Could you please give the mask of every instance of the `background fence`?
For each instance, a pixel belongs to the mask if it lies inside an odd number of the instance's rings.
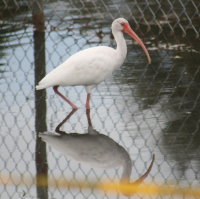
[[[99,181],[111,179],[120,179],[122,169],[97,169],[77,162],[68,156],[64,156],[52,148],[46,146],[38,137],[38,133],[46,131],[55,132],[55,128],[66,116],[70,111],[69,107],[53,94],[52,88],[46,91],[35,92],[35,84],[49,71],[74,53],[85,48],[98,45],[104,45],[115,46],[110,30],[110,26],[113,19],[121,16],[127,18],[133,28],[145,43],[149,50],[153,61],[152,65],[147,65],[145,56],[140,48],[127,38],[128,48],[128,56],[121,70],[114,72],[113,77],[100,84],[94,91],[92,97],[91,119],[94,127],[99,132],[108,136],[123,147],[131,158],[133,167],[131,177],[132,181],[142,175],[150,163],[153,152],[155,156],[155,162],[153,168],[146,181],[160,184],[172,182],[191,187],[199,185],[199,150],[200,94],[199,87],[200,83],[199,60],[199,14],[200,2],[196,0],[169,0],[165,1],[153,0],[148,1],[142,0],[119,0],[115,1],[101,0],[42,1],[28,1],[2,0],[0,4],[0,77],[1,99],[0,154],[0,173],[11,175],[13,186],[0,186],[0,198],[116,198],[123,198],[127,196],[102,193],[91,190],[80,190],[33,186],[19,186],[19,182],[12,175],[19,176],[23,174],[28,174],[34,177],[43,174],[56,178],[61,177],[68,180]],[[63,125],[62,129],[69,132],[87,133],[88,124],[84,108],[86,94],[84,88],[80,87],[72,88],[68,87],[62,90],[75,103],[81,108]],[[145,198],[136,194],[135,198]],[[173,195],[165,198],[175,198]],[[156,198],[164,198],[158,195]]]
[[[71,19],[71,24],[73,27],[73,20],[77,19],[78,20],[77,16],[83,16],[80,18],[87,18],[87,23],[91,23],[97,20],[104,21],[108,21],[109,18],[113,19],[119,16],[123,16],[129,19],[135,24],[135,28],[138,29],[142,26],[146,26],[147,32],[152,30],[154,28],[159,31],[154,34],[161,34],[167,28],[170,32],[175,34],[176,30],[181,32],[184,37],[188,34],[193,34],[197,38],[199,38],[199,10],[200,4],[198,0],[178,0],[170,1],[172,0],[162,1],[157,0],[147,1],[128,0],[126,1],[108,1],[104,0],[96,1],[86,1],[82,0],[70,1],[49,1],[47,0],[43,2],[45,10],[44,10],[46,18],[45,22],[51,27],[48,28],[59,28],[58,25],[62,26],[62,28],[69,28],[69,24],[64,19]],[[7,16],[15,16],[15,12],[19,11],[32,10],[35,1],[28,1],[3,0],[1,4],[1,8],[5,11],[7,11]],[[20,24],[28,26],[32,24],[30,20],[30,15],[28,14],[20,18]],[[3,23],[13,23],[13,21],[6,22],[4,19]],[[56,19],[57,25],[53,24]],[[18,20],[16,17],[14,21]],[[99,22],[96,26],[100,25]],[[41,9],[41,5],[39,5]]]

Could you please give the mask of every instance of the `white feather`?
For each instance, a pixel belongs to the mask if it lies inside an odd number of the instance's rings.
[[[116,50],[112,48],[104,46],[100,46],[98,47],[94,47],[80,51],[72,56],[45,76],[39,83],[36,87],[37,90],[46,88],[58,85],[61,86],[66,86],[85,85],[83,86],[95,85],[99,83],[112,74],[112,71],[116,68],[120,66],[120,62],[116,58]]]

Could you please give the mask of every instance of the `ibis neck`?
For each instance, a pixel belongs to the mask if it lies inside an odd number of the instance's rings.
[[[124,60],[127,54],[127,47],[126,42],[124,38],[123,33],[120,31],[113,31],[113,35],[117,44],[117,48],[116,49],[118,56]]]
[[[129,155],[127,154],[129,153],[125,153],[124,156],[123,168],[123,172],[121,178],[121,180],[119,181],[124,182],[129,182],[130,180],[131,173],[132,169],[132,163]]]

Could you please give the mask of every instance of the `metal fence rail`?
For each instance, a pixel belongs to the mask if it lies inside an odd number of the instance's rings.
[[[68,182],[74,180],[78,182],[89,181],[120,180],[122,170],[118,169],[107,170],[92,168],[63,155],[52,148],[46,146],[39,136],[40,132],[49,131],[55,133],[56,126],[70,113],[70,109],[63,101],[56,97],[51,89],[35,92],[35,85],[45,74],[73,54],[81,49],[98,45],[115,45],[110,30],[110,25],[113,19],[121,16],[127,18],[134,29],[147,45],[153,60],[152,65],[148,66],[140,48],[127,40],[129,53],[122,69],[113,74],[113,77],[100,84],[93,93],[92,100],[91,118],[94,129],[121,145],[129,154],[133,165],[131,177],[132,182],[147,170],[154,153],[155,155],[155,163],[146,181],[161,184],[172,182],[191,187],[199,185],[200,175],[199,171],[200,93],[199,88],[200,82],[199,37],[199,17],[200,0],[119,0],[115,1],[105,0],[42,0],[2,0],[0,4],[0,112],[0,181],[2,180],[1,174],[10,175],[13,186],[0,185],[0,198],[6,199],[51,198],[126,198],[126,196],[101,193],[89,189],[84,191],[80,189],[63,189],[59,187],[42,187],[36,176],[45,175],[54,179],[63,178]],[[84,107],[86,93],[83,87],[70,88],[62,89],[69,98],[81,108],[70,117],[61,129],[69,133],[75,132],[82,134],[88,132],[88,122]],[[11,176],[20,176],[24,174],[35,177],[37,182],[32,182],[33,186],[27,185],[21,186],[19,181]],[[175,199],[175,195],[167,195],[166,197]],[[134,198],[145,198],[137,194]],[[166,198],[160,195],[155,198]]]

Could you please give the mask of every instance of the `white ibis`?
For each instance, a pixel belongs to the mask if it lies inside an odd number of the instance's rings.
[[[144,44],[136,34],[131,28],[127,20],[123,18],[118,18],[113,21],[112,26],[112,32],[117,44],[116,50],[110,47],[102,46],[92,47],[78,52],[68,58],[65,62],[61,64],[46,75],[39,83],[36,87],[37,90],[44,89],[49,87],[53,87],[55,93],[65,100],[73,109],[77,109],[77,106],[74,104],[61,93],[57,90],[59,86],[74,86],[81,85],[85,86],[87,94],[86,105],[86,109],[90,109],[90,98],[92,89],[98,84],[104,80],[111,75],[113,71],[121,66],[126,58],[127,50],[126,42],[124,38],[123,33],[127,33],[129,35],[141,46],[145,53],[147,57],[149,64],[151,63],[151,59],[149,54]]]

